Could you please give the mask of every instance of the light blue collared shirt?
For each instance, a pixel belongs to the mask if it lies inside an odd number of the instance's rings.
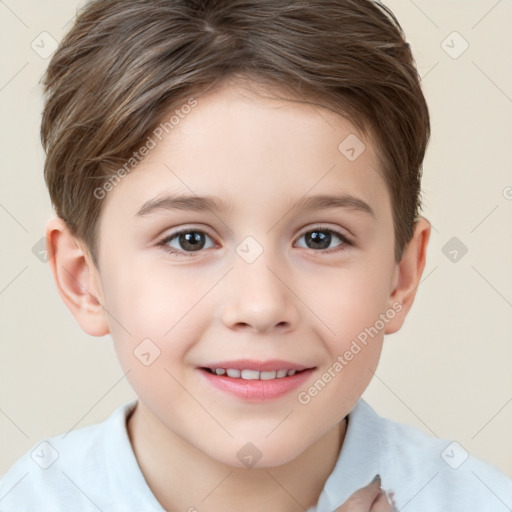
[[[379,415],[361,398],[348,416],[348,424],[344,442],[334,470],[328,478],[316,505],[306,512],[333,512],[357,490],[369,484],[376,474],[381,475],[382,489],[393,493],[397,509],[406,512],[510,512],[512,508],[512,480],[490,465],[468,454],[458,443],[432,438],[417,429],[388,420]],[[128,512],[165,512],[151,491],[137,463],[126,429],[126,419],[137,403],[133,401],[120,406],[103,422],[74,430],[64,437],[58,436],[47,439],[36,445],[13,465],[0,482],[0,512]]]

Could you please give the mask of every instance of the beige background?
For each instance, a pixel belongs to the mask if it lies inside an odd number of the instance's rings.
[[[404,28],[413,48],[431,111],[433,134],[424,167],[424,214],[434,225],[425,273],[415,304],[403,330],[387,338],[381,364],[365,396],[379,413],[443,438],[457,440],[464,448],[498,467],[512,477],[512,336],[510,331],[512,304],[512,5],[509,0],[461,1],[387,0]],[[51,49],[49,35],[59,41],[69,26],[79,2],[67,0],[5,0],[0,3],[0,93],[2,157],[0,196],[1,256],[0,278],[1,344],[0,369],[0,475],[20,456],[45,437],[102,420],[116,407],[134,397],[115,358],[110,338],[92,338],[83,333],[59,298],[48,269],[31,251],[43,235],[44,224],[52,212],[42,176],[43,154],[38,138],[41,104],[39,79],[48,62],[30,47],[33,40],[40,51]],[[469,249],[455,264],[443,252],[443,247],[454,236]],[[464,39],[470,45],[464,53],[453,59],[464,47]]]

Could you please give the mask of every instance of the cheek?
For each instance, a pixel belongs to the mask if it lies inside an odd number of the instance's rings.
[[[330,329],[322,327],[322,339],[328,355],[319,369],[316,380],[300,390],[298,401],[311,417],[322,417],[326,424],[333,425],[342,419],[347,412],[351,410],[370,382],[377,367],[382,349],[385,325],[395,316],[386,312],[387,289],[377,282],[366,272],[348,272],[331,281],[331,292],[327,294],[310,295],[311,299],[318,309],[324,313],[322,320]]]
[[[326,414],[326,420],[333,424],[341,419],[345,413],[353,407],[370,382],[377,367],[382,348],[385,326],[396,316],[396,311],[387,309],[394,263],[391,257],[387,262],[376,255],[364,263],[350,268],[341,269],[333,274],[329,281],[328,292],[310,295],[312,302],[318,310],[324,312],[322,319],[332,330],[324,329],[323,337],[329,356],[316,381],[309,388],[303,389],[298,401],[313,414]]]
[[[170,331],[193,309],[194,305],[206,290],[206,283],[200,281],[189,271],[183,268],[175,269],[154,263],[149,265],[145,260],[131,262],[125,261],[121,264],[105,272],[106,276],[105,299],[106,307],[117,321],[112,323],[122,324],[133,336],[153,336],[160,338]]]
[[[180,365],[190,349],[198,340],[208,318],[207,314],[203,309],[206,301],[202,300],[217,277],[202,278],[191,268],[182,267],[172,269],[161,262],[149,264],[144,261],[126,261],[111,267],[105,271],[104,289],[105,307],[108,312],[111,333],[119,359],[125,371],[132,369],[139,372],[141,364],[154,360],[151,364],[151,368],[165,368],[174,373],[180,371]],[[148,374],[144,381],[149,383],[152,377]]]
[[[389,282],[391,277],[383,266],[376,266],[375,270],[368,266],[355,266],[351,268],[342,268],[329,274],[329,278],[322,281],[323,286],[308,287],[307,298],[307,302],[312,305],[311,309],[313,314],[320,319],[322,326],[322,338],[329,340],[330,352],[341,350],[367,328],[374,326],[379,320],[381,314],[385,313],[389,295]],[[383,325],[379,322],[376,327],[381,330]]]

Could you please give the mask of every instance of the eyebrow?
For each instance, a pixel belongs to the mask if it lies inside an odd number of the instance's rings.
[[[204,211],[209,210],[219,212],[225,212],[230,211],[231,207],[218,198],[212,196],[178,195],[176,196],[167,196],[151,199],[145,202],[135,216],[142,217],[160,210],[169,211],[177,210],[194,211]],[[321,210],[333,208],[344,208],[364,212],[376,218],[374,210],[366,202],[359,198],[349,194],[341,194],[339,195],[323,195],[305,196],[298,200],[290,209],[317,210]]]

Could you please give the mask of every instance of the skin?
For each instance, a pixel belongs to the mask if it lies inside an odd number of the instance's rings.
[[[355,492],[336,512],[398,512],[393,502],[393,498],[388,499],[385,492],[380,489],[380,477],[370,483],[370,484]]]
[[[345,418],[368,385],[379,361],[384,335],[399,331],[411,306],[424,268],[431,225],[423,217],[416,221],[414,235],[398,264],[394,260],[394,234],[391,203],[372,141],[361,134],[347,120],[324,108],[270,97],[260,89],[231,82],[198,98],[198,104],[103,201],[99,226],[98,269],[94,265],[86,245],[72,236],[61,218],[49,220],[46,232],[52,254],[51,267],[60,295],[84,331],[96,337],[110,333],[122,368],[140,400],[128,423],[128,431],[141,470],[156,498],[168,510],[263,510],[298,511],[314,505],[339,455],[345,433]],[[305,385],[279,399],[250,404],[207,385],[196,367],[212,362],[241,358],[261,360],[282,359],[315,368]],[[298,391],[305,391],[347,351],[358,334],[396,304],[401,308],[353,359],[306,405],[298,402]],[[136,214],[148,200],[170,194],[215,195],[232,208],[224,211],[157,210],[142,216]],[[348,193],[368,203],[376,215],[352,208],[309,210],[291,208],[303,195]],[[171,254],[158,242],[182,228],[205,233],[200,251],[184,247],[176,236],[166,246],[190,255]],[[355,161],[350,161],[337,148],[349,134],[355,134],[367,147]],[[255,239],[263,251],[253,263],[247,263],[235,250],[248,235]],[[146,338],[160,350],[160,356],[147,366],[134,356],[134,349]],[[354,243],[349,245],[333,233],[326,249],[312,243],[311,231],[332,228]],[[256,465],[248,469],[236,455],[250,441],[262,455]]]

